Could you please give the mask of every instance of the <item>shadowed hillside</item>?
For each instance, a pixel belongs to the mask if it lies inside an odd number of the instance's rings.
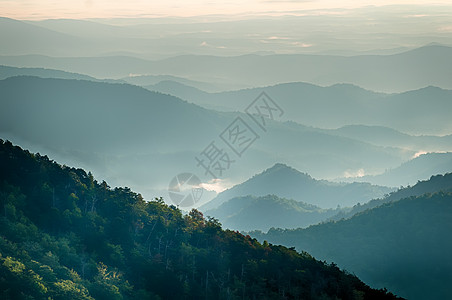
[[[187,215],[183,215],[176,207],[164,205],[162,199],[148,202],[128,188],[110,188],[106,182],[99,183],[83,170],[60,165],[39,154],[32,154],[0,139],[0,204],[4,208],[0,218],[0,287],[3,299],[142,299],[245,298],[274,299],[283,297],[313,299],[356,299],[357,295],[362,299],[396,299],[385,291],[371,289],[357,278],[340,270],[334,265],[328,265],[316,260],[306,253],[299,253],[285,247],[259,243],[254,239],[235,232],[222,230],[217,220],[210,218],[206,220],[199,211],[193,210]]]

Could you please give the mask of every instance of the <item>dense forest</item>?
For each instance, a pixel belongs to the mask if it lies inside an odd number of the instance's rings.
[[[386,203],[393,202],[406,198],[414,196],[420,196],[424,194],[437,192],[441,191],[446,192],[452,192],[452,173],[447,173],[443,175],[437,175],[431,176],[429,180],[418,181],[414,186],[401,187],[397,191],[391,192],[383,197],[384,198],[375,199],[363,204],[359,203],[350,209],[344,209],[331,218],[329,219],[337,221],[343,219],[347,219],[359,213],[382,205]]]
[[[128,188],[110,188],[106,182],[97,182],[91,173],[87,173],[83,170],[60,165],[45,156],[29,153],[7,141],[0,140],[0,279],[0,298],[5,299],[393,299],[398,298],[385,290],[373,290],[353,275],[339,269],[336,265],[318,261],[305,252],[298,252],[291,248],[263,243],[234,231],[222,230],[221,225],[216,219],[203,216],[199,211],[193,210],[185,216],[176,206],[167,206],[161,198],[146,202],[140,194],[134,193]]]
[[[341,209],[322,209],[314,205],[290,199],[282,198],[275,195],[268,195],[258,197],[250,195],[241,197],[235,197],[224,203],[217,208],[212,210],[206,211],[205,214],[218,218],[224,227],[235,230],[244,231],[256,230],[267,231],[273,227],[286,228],[295,228],[306,227],[310,225],[319,223],[341,212]]]
[[[344,219],[327,222],[302,229],[270,229],[267,234],[257,231],[248,233],[253,237],[271,242],[306,251],[318,259],[332,261],[356,275],[367,283],[374,287],[386,287],[398,295],[411,299],[452,299],[452,261],[450,255],[452,251],[452,241],[450,237],[452,230],[452,174],[432,176],[428,181],[422,181],[411,187],[402,189],[380,200],[374,200],[364,205],[356,205],[351,212],[357,213],[352,216],[344,215]]]

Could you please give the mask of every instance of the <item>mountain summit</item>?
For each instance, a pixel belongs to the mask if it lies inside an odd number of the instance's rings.
[[[372,185],[367,183],[335,183],[324,180],[319,180],[315,179],[310,176],[282,163],[277,163],[270,168],[256,175],[244,182],[224,191],[211,201],[200,207],[200,209],[205,211],[219,207],[223,203],[233,198],[237,197],[250,195],[255,196],[264,196],[270,194],[280,197],[304,202],[318,206],[322,208],[334,208],[338,206],[350,206],[357,203],[380,197],[392,190],[386,187]]]

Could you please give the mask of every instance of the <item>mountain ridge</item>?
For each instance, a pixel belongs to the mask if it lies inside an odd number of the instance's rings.
[[[298,229],[286,230],[273,228],[265,235],[260,232],[252,232],[248,233],[260,240],[266,240],[271,243],[276,243],[299,249],[304,249],[328,261],[334,261],[340,266],[361,277],[372,286],[376,287],[384,285],[395,291],[402,296],[411,299],[447,299],[450,295],[449,285],[452,280],[451,264],[448,258],[452,247],[452,243],[448,237],[452,226],[451,220],[452,206],[452,192],[438,192],[405,198],[392,202],[388,202],[376,207],[362,211],[349,218],[311,226],[305,229]]]
[[[280,197],[292,199],[319,206],[323,208],[334,208],[338,205],[347,206],[354,202],[370,200],[372,195],[388,193],[391,189],[386,187],[372,186],[367,183],[353,183],[349,184],[329,182],[325,180],[316,180],[306,173],[302,173],[293,168],[281,163],[278,163],[243,182],[217,195],[214,199],[200,207],[200,210],[205,211],[206,213],[232,198],[249,195],[258,196],[264,196],[268,194],[274,194]],[[334,194],[336,199],[331,200]],[[354,195],[355,191],[358,196]]]
[[[260,230],[265,232],[274,227],[291,228],[302,228],[328,220],[330,217],[334,217],[342,209],[322,209],[314,205],[298,201],[278,197],[274,195],[259,196],[259,197],[249,195],[247,196],[241,196],[233,198],[223,203],[219,207],[204,212],[208,215],[217,218],[226,229],[237,230],[241,232],[246,231]]]
[[[130,57],[88,57],[85,53],[84,58],[36,58],[32,60],[27,60],[23,57],[0,57],[0,64],[19,66],[55,68],[78,73],[85,73],[93,77],[104,78],[108,77],[119,78],[125,77],[131,74],[147,74],[154,75],[165,74],[182,77],[190,77],[199,81],[215,83],[222,83],[217,79],[222,78],[225,86],[234,89],[247,87],[273,85],[277,83],[299,81],[322,85],[331,85],[339,83],[351,83],[370,90],[385,92],[400,92],[419,88],[431,85],[452,89],[452,84],[445,78],[450,78],[451,74],[449,61],[452,61],[452,47],[442,47],[439,54],[437,50],[438,46],[430,45],[417,52],[405,52],[398,55],[362,56],[345,57],[328,55],[298,54],[282,54],[263,56],[235,56],[227,57],[203,55],[187,55],[157,60],[147,60]],[[95,41],[93,47],[97,49],[105,46]],[[373,73],[365,72],[369,69],[373,69]],[[230,78],[226,83],[224,78]],[[95,50],[85,49],[89,52]],[[422,76],[429,73],[428,77]]]
[[[47,153],[51,150],[66,162],[68,157],[96,172],[113,184],[121,180],[146,193],[147,198],[151,199],[166,188],[171,179],[183,170],[203,176],[203,169],[196,166],[195,159],[211,141],[229,151],[218,136],[238,116],[250,126],[258,126],[244,113],[225,113],[209,110],[168,95],[150,91],[140,87],[122,83],[109,83],[78,80],[46,79],[28,76],[11,78],[0,81],[0,126],[3,136],[11,140],[27,140],[26,145],[35,144],[44,145],[46,149],[39,150]],[[416,153],[394,148],[390,149],[324,132],[319,132],[311,128],[276,121],[268,122],[268,134],[263,135],[247,151],[246,158],[231,167],[224,179],[239,182],[262,170],[262,165],[272,165],[279,161],[307,171],[314,176],[336,178],[342,175],[346,168],[353,167],[380,171],[401,163]],[[156,182],[160,191],[156,194],[146,182]],[[161,171],[158,175],[150,168],[151,164]],[[329,174],[317,174],[314,170],[326,170]],[[211,178],[205,177],[203,182],[208,182]],[[261,136],[261,129],[255,128]],[[94,156],[98,162],[91,161]],[[324,164],[329,168],[323,169]]]
[[[284,247],[258,243],[255,239],[236,232],[223,230],[217,220],[205,218],[199,211],[193,210],[185,216],[174,206],[164,205],[162,198],[147,202],[127,187],[111,189],[106,182],[98,183],[92,175],[83,170],[60,165],[45,156],[31,153],[0,139],[0,203],[5,210],[0,217],[0,289],[6,299],[32,298],[37,299],[160,299],[195,297],[217,298],[226,296],[254,298],[260,297],[279,298],[278,286],[284,285],[286,295],[292,297],[352,297],[357,293],[366,298],[399,299],[388,291],[371,289],[356,277],[340,270],[334,265],[329,265],[316,260],[307,253],[300,253]],[[206,280],[214,281],[224,276],[224,288],[220,288]],[[284,280],[272,271],[277,265],[284,274]],[[308,273],[300,279],[299,270],[303,270]],[[257,284],[261,281],[270,281],[264,285]],[[321,280],[330,283],[318,285]],[[328,287],[334,284],[334,290]]]

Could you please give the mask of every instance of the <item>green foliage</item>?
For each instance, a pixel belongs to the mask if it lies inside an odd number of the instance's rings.
[[[392,202],[400,200],[404,198],[415,196],[420,196],[427,193],[434,193],[440,191],[452,191],[452,173],[447,173],[443,175],[437,175],[431,176],[429,180],[419,181],[414,186],[402,187],[398,190],[385,195],[385,197],[381,199],[375,199],[368,202],[362,205],[359,202],[357,205],[353,206],[351,210],[347,211],[341,211],[330,219],[336,221],[352,217],[354,215],[364,211],[370,209],[380,206],[385,203]]]
[[[306,227],[310,225],[319,223],[336,214],[340,209],[322,209],[316,206],[302,202],[283,198],[273,195],[269,195],[258,197],[248,195],[248,196],[232,198],[215,209],[205,212],[218,217],[226,228],[242,231],[257,230],[268,231],[271,227],[292,228]]]
[[[89,296],[89,292],[83,285],[77,284],[70,280],[60,280],[54,284],[54,288],[53,295],[54,299],[72,299],[83,300],[94,299]]]
[[[246,199],[248,195],[252,195],[256,197],[261,197],[269,195],[275,195],[282,199],[274,202],[273,205],[278,204],[280,210],[284,210],[288,207],[292,207],[298,210],[310,211],[319,210],[319,208],[336,208],[338,204],[347,206],[351,206],[359,201],[370,199],[382,196],[386,193],[392,192],[392,188],[372,185],[368,183],[336,183],[315,179],[310,176],[284,164],[278,163],[270,168],[254,176],[246,181],[220,193],[212,200],[202,206],[202,210],[219,216],[235,214],[240,210],[252,206],[256,199]],[[332,209],[322,218],[325,219],[335,213]],[[250,221],[251,225],[258,225],[253,228],[255,229],[263,226]],[[297,224],[289,223],[287,227],[291,228]],[[316,220],[311,220],[310,224],[317,224]],[[283,198],[295,200],[284,201]],[[238,200],[239,197],[244,197],[245,199]],[[242,202],[246,203],[244,208]],[[290,219],[292,216],[286,216]]]
[[[162,198],[147,202],[139,195],[126,188],[110,189],[105,182],[99,183],[89,174],[82,170],[59,165],[44,156],[29,153],[7,142],[0,141],[0,202],[3,212],[0,217],[0,290],[2,299],[363,299],[389,299],[396,298],[391,294],[369,288],[356,277],[317,260],[305,253],[267,243],[261,244],[255,239],[236,232],[221,229],[221,225],[217,219],[205,216],[195,209],[185,216],[177,207],[165,205]]]
[[[351,218],[320,224],[304,229],[285,230],[281,229],[272,229],[266,234],[255,232],[249,233],[258,239],[285,245],[293,245],[300,249],[304,249],[319,259],[336,262],[342,267],[352,272],[374,287],[386,287],[400,295],[412,299],[450,299],[452,295],[450,287],[452,283],[452,262],[450,258],[452,251],[452,242],[450,235],[452,228],[452,192],[441,191],[431,194],[429,193],[387,202],[377,207],[358,213]],[[452,183],[451,173],[443,176],[432,177],[429,182],[424,182],[413,190],[418,190],[421,185],[424,190],[429,190],[434,186],[448,190]],[[397,193],[415,192],[408,188]],[[388,198],[396,197],[396,193]]]

